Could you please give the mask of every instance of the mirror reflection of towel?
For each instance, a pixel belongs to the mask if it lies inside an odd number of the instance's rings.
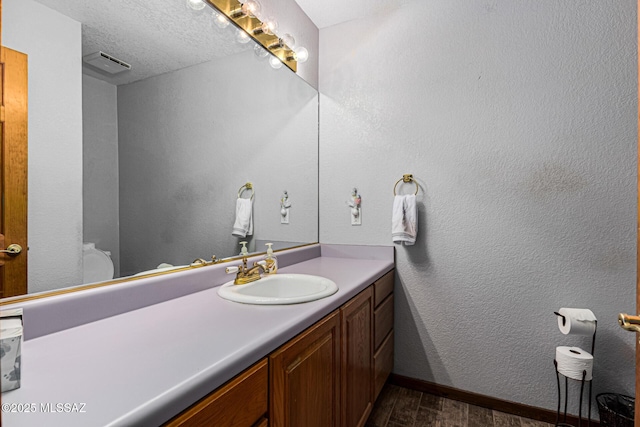
[[[403,244],[407,246],[415,244],[417,235],[418,213],[416,199],[416,195],[396,195],[394,199],[392,217],[392,238],[393,242]]]
[[[245,237],[253,234],[252,205],[252,199],[246,199],[238,198],[236,205],[236,219],[233,228],[232,235],[240,237]]]

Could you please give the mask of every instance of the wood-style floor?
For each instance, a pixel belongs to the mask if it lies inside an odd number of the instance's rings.
[[[366,424],[367,427],[551,427],[551,424],[524,418],[424,393],[392,385],[386,384],[375,404],[372,412]]]

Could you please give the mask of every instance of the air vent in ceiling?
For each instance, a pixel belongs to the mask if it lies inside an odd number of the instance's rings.
[[[110,74],[114,74],[131,69],[131,65],[125,62],[103,52],[99,51],[92,54],[87,55],[83,57],[84,62],[100,70]]]

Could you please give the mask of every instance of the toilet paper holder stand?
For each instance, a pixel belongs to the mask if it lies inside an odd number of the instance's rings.
[[[557,362],[554,357],[554,365],[556,372],[558,395],[558,406],[555,427],[575,427],[567,423],[568,390],[568,380],[569,378],[559,373],[557,366]],[[591,426],[592,391],[592,380],[585,380],[586,376],[586,371],[583,371],[582,380],[578,380],[580,384],[579,412],[578,419],[578,427],[581,427],[582,421],[582,406],[585,381],[589,382],[588,412],[587,417],[587,427]],[[565,382],[565,397],[563,417],[563,422],[560,422],[561,406],[561,394],[560,375],[564,376]],[[594,320],[595,326],[592,338],[591,355],[594,356],[596,334],[597,330],[597,320]],[[563,326],[566,321],[566,317],[555,311],[554,314],[562,318]]]

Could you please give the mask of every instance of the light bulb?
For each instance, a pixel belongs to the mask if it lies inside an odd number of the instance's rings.
[[[263,34],[269,35],[273,35],[274,33],[277,29],[278,25],[276,21],[272,19],[269,19],[261,24],[259,27],[253,29],[253,35],[256,36]]]
[[[278,24],[274,19],[270,18],[269,17],[262,25],[262,29],[264,33],[270,35],[274,34],[277,30],[278,28]]]
[[[230,22],[228,18],[224,15],[221,13],[216,12],[218,11],[213,11],[213,21],[216,26],[221,29],[223,29],[229,26]]]
[[[269,61],[271,67],[275,69],[279,69],[282,67],[282,63],[280,59],[278,57],[272,56]]]
[[[186,3],[188,7],[194,10],[201,10],[206,6],[203,0],[187,0]]]
[[[255,17],[260,14],[261,7],[260,3],[256,0],[248,0],[242,4],[241,8],[243,13],[248,16],[251,17]]]
[[[261,45],[256,43],[256,44],[254,47],[254,52],[257,57],[261,59],[265,58],[269,53],[266,49],[264,49]]]
[[[307,61],[309,57],[309,54],[307,49],[303,47],[299,47],[295,49],[294,49],[296,60],[299,63],[303,63]]]
[[[244,44],[248,43],[251,39],[249,35],[244,31],[239,29],[237,29],[236,36],[236,41],[239,43]]]
[[[280,38],[281,42],[282,43],[286,45],[291,49],[293,49],[295,45],[295,41],[294,37],[290,34],[286,33],[288,34],[285,34]]]

